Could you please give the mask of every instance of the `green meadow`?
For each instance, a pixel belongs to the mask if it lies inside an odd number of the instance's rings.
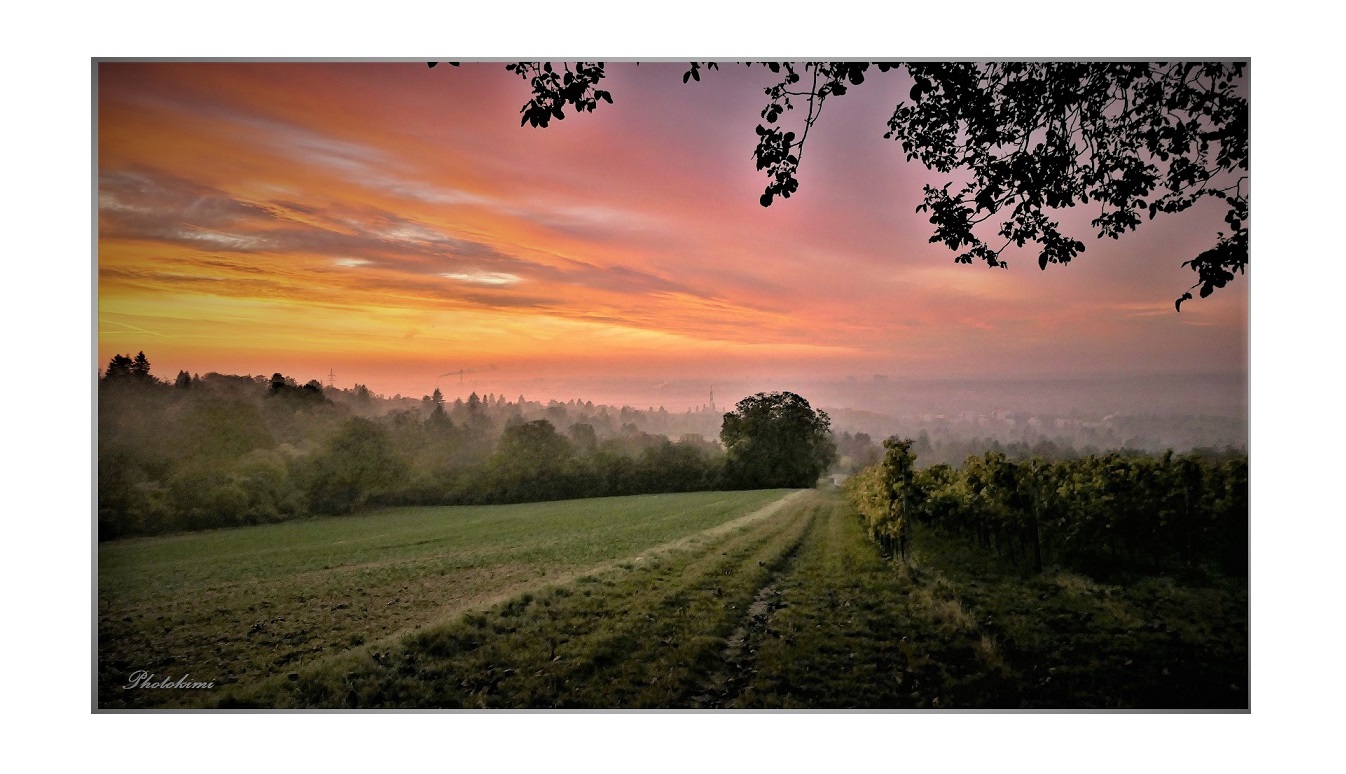
[[[244,685],[350,649],[403,633],[506,598],[519,591],[564,578],[731,521],[783,497],[785,490],[635,496],[502,506],[399,508],[352,516],[101,543],[98,547],[98,602],[99,706],[104,707],[172,706],[200,698],[181,691],[122,688],[139,669],[176,680],[185,674],[218,687]]]
[[[1107,584],[1054,568],[1030,576],[971,545],[918,531],[906,563],[885,558],[836,490],[772,491],[627,497],[507,506],[394,509],[355,517],[108,543],[100,546],[100,706],[232,708],[985,708],[1239,708],[1248,706],[1246,582],[1141,577]],[[163,678],[214,681],[211,689],[124,689],[129,674],[139,668]]]

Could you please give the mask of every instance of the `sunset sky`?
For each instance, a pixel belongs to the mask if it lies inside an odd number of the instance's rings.
[[[916,211],[924,182],[938,180],[882,137],[887,118],[911,86],[904,73],[872,74],[861,87],[828,102],[803,154],[799,194],[765,209],[757,202],[766,181],[751,159],[769,72],[730,65],[683,85],[684,63],[610,63],[604,85],[615,102],[539,129],[518,125],[529,87],[500,62],[428,69],[424,63],[100,63],[97,84],[98,359],[145,350],[160,378],[178,371],[271,374],[366,384],[377,392],[419,396],[439,385],[451,396],[460,386],[539,398],[607,397],[613,384],[736,380],[782,390],[803,379],[885,376],[1025,377],[1247,372],[1248,276],[1175,314],[1172,301],[1195,281],[1181,262],[1213,244],[1223,213],[1217,206],[1158,218],[1118,241],[1094,239],[1087,212],[1069,212],[1062,225],[1089,247],[1073,264],[1038,270],[1034,252],[1009,255],[1009,271],[954,264],[952,251],[927,243],[933,227]]]

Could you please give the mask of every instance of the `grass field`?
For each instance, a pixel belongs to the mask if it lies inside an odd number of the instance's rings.
[[[505,506],[396,509],[357,516],[104,543],[98,547],[98,622],[99,706],[106,707],[171,706],[197,698],[187,691],[122,689],[135,670],[232,686],[291,671],[312,661],[500,601],[529,588],[585,572],[736,519],[784,496],[784,490],[769,491],[640,496]]]
[[[1060,571],[1027,577],[964,545],[919,533],[910,565],[884,560],[835,492],[773,492],[657,496],[503,507],[399,510],[365,517],[107,545],[100,562],[100,635],[100,706],[162,706],[176,702],[228,707],[642,708],[1247,707],[1247,584],[1230,581],[1181,584],[1159,577],[1110,586]],[[129,669],[202,679],[222,676],[212,691],[120,690]]]

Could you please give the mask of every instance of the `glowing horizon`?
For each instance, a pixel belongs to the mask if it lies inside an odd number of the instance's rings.
[[[118,353],[145,351],[161,379],[183,371],[290,375],[302,382],[336,371],[340,387],[360,382],[383,394],[421,395],[434,388],[439,374],[464,369],[510,384],[542,379],[812,379],[852,375],[1007,376],[1247,370],[1249,276],[1175,314],[1172,301],[1193,279],[1180,263],[1211,244],[1222,225],[1217,207],[1156,219],[1118,241],[1092,239],[1086,213],[1071,213],[1064,225],[1089,248],[1074,264],[1039,271],[1031,255],[1011,256],[1009,272],[955,264],[945,247],[927,244],[931,226],[915,212],[923,181],[935,179],[881,137],[885,119],[908,88],[897,74],[829,104],[809,140],[798,195],[763,209],[757,202],[764,181],[751,162],[763,73],[730,66],[684,87],[678,64],[609,64],[606,82],[615,104],[538,129],[517,125],[528,87],[498,63],[429,69],[419,63],[100,63],[98,86],[98,367]]]

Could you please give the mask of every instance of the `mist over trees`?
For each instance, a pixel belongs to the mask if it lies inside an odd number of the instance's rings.
[[[267,377],[179,372],[171,383],[152,377],[147,356],[114,356],[98,384],[98,521],[100,538],[265,523],[313,515],[344,514],[375,506],[430,504],[492,504],[648,493],[694,491],[743,486],[725,477],[725,453],[710,433],[720,430],[722,415],[706,410],[678,412],[597,406],[590,402],[537,402],[491,394],[447,401],[438,388],[420,399],[376,396],[359,383],[350,389],[327,388],[315,379],[303,384],[279,372]]]
[[[910,438],[918,469],[944,464],[959,468],[969,457],[990,453],[1001,454],[1011,461],[1024,462],[1034,458],[1052,462],[1070,461],[1109,453],[1127,457],[1157,456],[1169,451],[1180,452],[1208,460],[1225,460],[1248,456],[1246,444],[1228,442],[1243,428],[1223,417],[1166,417],[1121,417],[1115,423],[1124,430],[1131,424],[1164,425],[1169,431],[1189,423],[1196,428],[1187,438],[1209,436],[1208,427],[1214,423],[1220,432],[1212,434],[1223,440],[1204,444],[1159,444],[1150,436],[1116,432],[1112,427],[1073,426],[1055,431],[1031,432],[1016,440],[964,430],[936,427],[932,433],[922,430],[911,437],[900,431],[888,435]],[[882,443],[869,433],[844,431],[838,434],[833,431],[839,457],[832,470],[844,474],[856,474],[878,462],[885,454]]]
[[[1137,553],[1143,535],[1170,529],[1182,491],[1184,523],[1194,523],[1191,547],[1170,535],[1161,553],[1193,551],[1202,556],[1234,550],[1209,548],[1214,522],[1236,525],[1238,480],[1246,490],[1247,452],[1231,449],[1160,455],[1131,450],[1081,450],[1047,441],[1002,444],[992,439],[913,439],[880,443],[867,433],[832,432],[830,416],[791,392],[759,393],[742,399],[732,412],[640,410],[581,402],[537,402],[490,393],[449,401],[438,388],[421,398],[376,396],[363,385],[341,390],[289,377],[178,373],[171,382],[156,379],[144,352],[113,357],[98,384],[98,527],[100,539],[273,522],[309,516],[344,514],[380,506],[508,503],[666,492],[813,486],[828,472],[856,473],[849,486],[864,491],[882,478],[890,491],[907,497],[901,515],[876,521],[876,540],[900,552],[904,525],[929,522],[951,530],[972,529],[995,545],[1023,547],[1024,480],[1050,476],[1052,516],[1043,516],[1040,549],[1049,561],[1079,561],[1094,540],[1121,535],[1126,552]],[[1097,508],[1123,500],[1128,520],[1160,518],[1159,522],[1121,529]],[[1135,482],[1168,482],[1168,494],[1125,489]],[[719,430],[717,437],[688,428]]]

